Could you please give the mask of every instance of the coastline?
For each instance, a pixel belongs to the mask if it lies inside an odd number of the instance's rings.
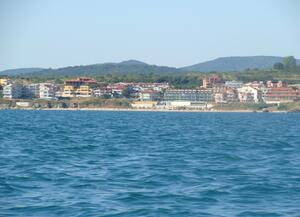
[[[194,113],[244,113],[286,113],[291,111],[271,111],[265,112],[261,111],[249,110],[193,110],[173,109],[148,109],[118,108],[112,108],[108,107],[106,108],[41,108],[37,109],[33,108],[10,108],[0,109],[0,111],[3,110],[27,110],[44,111],[42,110],[49,111],[105,111],[126,112],[175,112]]]

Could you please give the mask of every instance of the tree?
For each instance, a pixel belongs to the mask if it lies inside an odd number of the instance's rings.
[[[123,89],[122,94],[125,98],[130,98],[131,92],[131,88],[129,87],[127,87]]]
[[[276,62],[275,64],[274,62],[273,69],[276,70],[283,70],[284,68],[284,64],[280,62]]]
[[[286,56],[283,60],[284,66],[284,68],[289,71],[295,70],[297,66],[296,64],[296,60],[293,56],[289,56],[287,58]]]

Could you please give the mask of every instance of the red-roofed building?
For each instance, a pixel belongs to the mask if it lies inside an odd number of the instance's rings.
[[[276,87],[274,88],[268,88],[267,91],[264,96],[264,100],[265,102],[270,104],[273,103],[283,103],[292,102],[298,98],[299,94],[299,93],[298,89],[289,87]]]

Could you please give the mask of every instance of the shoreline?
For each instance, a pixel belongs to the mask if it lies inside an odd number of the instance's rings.
[[[126,112],[175,112],[196,113],[287,113],[291,111],[271,111],[265,112],[261,111],[249,110],[192,110],[172,109],[142,109],[122,108],[37,108],[39,109],[31,108],[3,108],[5,109],[0,108],[0,112],[2,110],[27,110],[44,111],[42,110],[49,111],[105,111]]]

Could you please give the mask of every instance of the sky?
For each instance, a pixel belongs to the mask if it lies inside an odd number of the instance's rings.
[[[131,59],[136,59],[151,64],[179,67],[190,65],[220,57],[231,56],[244,56],[261,55],[284,56],[292,55],[300,59],[300,1],[296,0],[158,0],[26,0],[0,0],[0,70],[31,67],[55,68],[69,66],[121,61]]]

